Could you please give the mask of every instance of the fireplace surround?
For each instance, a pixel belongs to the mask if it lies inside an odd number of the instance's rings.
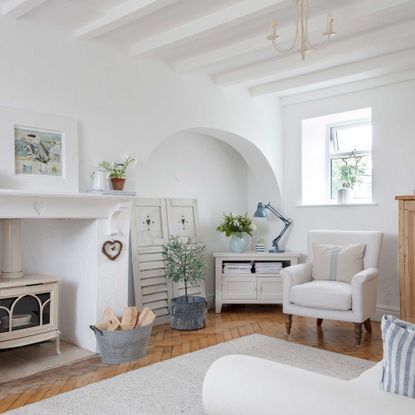
[[[9,248],[18,246],[19,237],[15,231],[21,225],[22,254],[14,258],[2,258],[0,264],[4,275],[9,271],[17,272],[16,276],[22,268],[26,275],[41,274],[45,278],[59,279],[59,301],[56,305],[58,319],[53,329],[62,331],[62,338],[78,346],[96,352],[96,341],[89,329],[89,324],[94,324],[102,315],[104,309],[110,305],[116,313],[122,313],[124,307],[128,305],[129,291],[129,236],[132,196],[91,194],[55,194],[0,190],[0,223],[3,219],[1,241],[3,257],[7,254]],[[103,243],[117,239],[123,243],[122,254],[113,262],[102,253]],[[24,278],[14,279],[15,284],[26,279]],[[0,278],[0,283],[12,280]],[[13,254],[20,250],[11,248]],[[5,243],[9,243],[10,247],[4,247]]]

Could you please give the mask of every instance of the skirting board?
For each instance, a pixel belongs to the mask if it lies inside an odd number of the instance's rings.
[[[377,305],[376,309],[376,313],[373,319],[375,321],[380,321],[383,315],[388,314],[388,315],[392,315],[399,318],[400,316],[400,307],[395,306]]]

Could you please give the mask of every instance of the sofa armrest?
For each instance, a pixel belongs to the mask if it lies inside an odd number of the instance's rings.
[[[352,414],[361,415],[365,414],[388,415],[396,413],[400,415],[414,415],[414,400],[409,398],[382,391],[377,388],[366,388],[361,385],[270,361],[248,356],[230,355],[221,358],[212,364],[205,377],[203,385],[203,404],[207,415],[250,415],[254,414],[269,415],[281,414],[290,415],[314,414],[323,415],[348,415]]]
[[[368,268],[356,274],[351,281],[352,289],[352,310],[355,317],[355,322],[362,322],[369,318],[373,317],[376,311],[377,293],[378,268]]]

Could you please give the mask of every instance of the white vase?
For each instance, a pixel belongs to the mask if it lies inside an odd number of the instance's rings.
[[[342,187],[337,190],[337,203],[340,204],[348,204],[352,203],[353,199],[353,189],[352,189],[348,187]]]
[[[232,234],[230,238],[230,251],[233,253],[243,253],[247,247],[248,245],[248,235],[244,233],[240,236],[236,234]]]

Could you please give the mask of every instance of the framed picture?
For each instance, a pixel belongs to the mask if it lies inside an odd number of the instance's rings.
[[[75,193],[79,192],[77,121],[68,118],[12,108],[0,107],[0,188],[26,190],[32,192],[42,192]]]

